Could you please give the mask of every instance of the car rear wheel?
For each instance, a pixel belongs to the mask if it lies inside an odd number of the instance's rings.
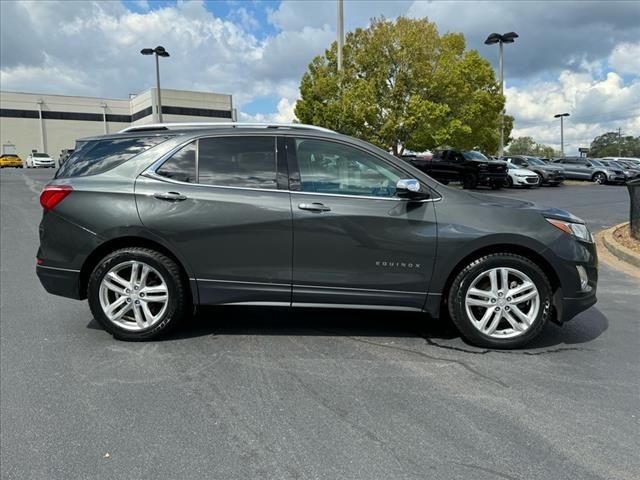
[[[605,184],[607,179],[606,180],[606,176],[603,173],[599,172],[598,172],[593,175],[593,182],[599,184]]]
[[[471,343],[481,347],[498,348],[516,348],[528,343],[539,334],[550,316],[552,301],[552,293],[550,284],[544,272],[533,262],[523,256],[507,253],[497,253],[478,258],[465,267],[456,277],[448,293],[448,304],[451,317],[463,337]]]
[[[166,333],[180,322],[186,311],[186,289],[178,265],[170,258],[154,250],[142,248],[124,248],[107,255],[94,269],[89,280],[88,297],[90,308],[96,320],[102,327],[116,338],[123,340],[150,340]]]

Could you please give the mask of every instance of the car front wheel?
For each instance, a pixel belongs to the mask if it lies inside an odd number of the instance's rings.
[[[533,262],[523,256],[507,253],[497,253],[478,258],[465,267],[455,278],[448,295],[448,304],[451,317],[463,337],[471,343],[481,347],[498,348],[517,348],[528,343],[539,334],[550,316],[552,300],[551,286],[544,272]]]
[[[607,179],[605,175],[602,173],[598,172],[593,175],[593,181],[598,184],[605,184]]]
[[[178,323],[185,314],[187,301],[186,290],[178,265],[170,258],[154,250],[143,248],[124,248],[107,255],[94,269],[89,280],[88,297],[90,308],[96,320],[102,327],[116,338],[123,340],[149,340],[166,333]]]

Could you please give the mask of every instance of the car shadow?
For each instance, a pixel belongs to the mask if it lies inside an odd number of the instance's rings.
[[[450,319],[446,317],[436,320],[431,319],[420,313],[366,310],[338,309],[317,309],[273,307],[218,306],[201,308],[195,316],[158,341],[167,342],[206,336],[254,335],[259,336],[311,336],[421,338],[430,346],[470,353],[483,353],[488,350],[475,347],[462,339]],[[551,349],[568,350],[579,350],[600,336],[608,329],[609,321],[601,311],[593,307],[563,325],[548,324],[537,338],[524,349],[516,350],[510,353],[535,354]],[[94,329],[101,329],[93,318],[86,327]]]

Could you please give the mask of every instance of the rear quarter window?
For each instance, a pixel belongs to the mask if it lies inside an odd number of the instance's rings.
[[[151,137],[116,138],[83,142],[77,142],[75,151],[59,169],[55,178],[67,178],[94,175],[105,172],[123,163],[141,153],[167,140],[167,136],[153,136]]]

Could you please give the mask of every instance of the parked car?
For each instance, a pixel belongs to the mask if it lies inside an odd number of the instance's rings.
[[[23,162],[17,154],[2,154],[0,157],[0,168],[10,168],[8,167],[17,168],[23,168]]]
[[[537,157],[520,155],[513,155],[502,158],[509,163],[513,164],[518,167],[527,169],[534,172],[539,176],[539,185],[547,185],[556,186],[562,183],[565,179],[563,166],[557,165],[551,165],[546,163]]]
[[[599,184],[613,183],[616,184],[624,184],[626,181],[623,171],[619,169],[612,169],[607,167],[595,159],[583,157],[565,157],[554,162],[563,166],[565,171],[565,177],[569,179],[584,180],[589,180]]]
[[[49,155],[45,153],[36,153],[38,152],[29,154],[26,160],[26,164],[27,168],[37,168],[41,167],[48,168],[55,168],[55,163],[53,159]]]
[[[496,189],[504,185],[507,177],[506,163],[499,161],[489,161],[481,152],[469,151],[463,152],[455,150],[441,150],[433,152],[431,159],[419,156],[403,156],[404,160],[442,183],[446,184],[452,181],[460,181],[464,188],[474,188],[479,185],[484,185]]]
[[[62,149],[59,157],[58,164],[59,165],[61,166],[70,156],[74,151],[74,149]]]
[[[622,171],[625,177],[626,181],[632,180],[640,176],[640,169],[632,168],[627,165],[625,165],[623,161],[616,161],[612,160],[598,159],[599,162],[609,169],[620,170]]]
[[[507,162],[508,169],[507,174],[508,174],[505,186],[512,187],[516,186],[529,188],[540,186],[540,178],[536,173],[530,170],[519,167],[512,163]]]
[[[631,178],[634,179],[639,177],[640,175],[640,162],[636,163],[627,160],[625,161],[621,160],[617,160],[616,163],[622,165],[625,170],[629,170],[631,174]]]
[[[36,271],[45,289],[50,293],[88,301],[95,320],[119,340],[144,340],[154,338],[174,327],[198,305],[240,304],[405,310],[425,312],[435,319],[447,310],[464,338],[483,347],[509,348],[524,345],[536,337],[548,321],[563,323],[596,302],[597,256],[592,236],[582,220],[567,212],[511,198],[466,192],[446,187],[414,167],[368,143],[323,129],[297,124],[260,127],[229,124],[188,129],[188,125],[162,124],[131,127],[120,133],[82,139],[76,151],[44,188],[39,199],[43,208]]]
[[[640,158],[630,157],[603,157],[602,160],[607,160],[622,161],[629,162],[635,165],[640,167]]]

